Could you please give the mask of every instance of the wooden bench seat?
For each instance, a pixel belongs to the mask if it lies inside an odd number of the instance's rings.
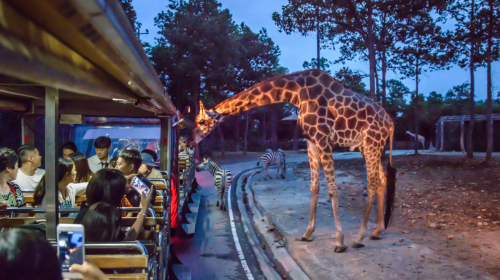
[[[86,257],[101,269],[130,269],[128,268],[148,269],[148,256],[144,255],[126,255],[119,254],[115,255],[86,255]],[[126,274],[107,274],[106,276],[110,279],[119,279],[128,280],[132,279],[145,280],[147,279],[148,275],[147,273],[128,273]]]

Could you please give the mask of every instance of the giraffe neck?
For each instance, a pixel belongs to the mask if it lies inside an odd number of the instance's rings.
[[[312,71],[304,71],[302,72],[281,76],[267,80],[233,96],[222,102],[215,107],[215,111],[220,114],[228,115],[241,113],[257,107],[277,103],[289,103],[299,107],[301,100],[307,97],[307,87],[318,83],[317,79],[313,78],[311,75]],[[304,92],[301,99],[301,91],[305,91]]]

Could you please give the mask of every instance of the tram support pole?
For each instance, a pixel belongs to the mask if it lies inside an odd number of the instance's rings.
[[[46,236],[47,240],[55,242],[57,237],[57,233],[56,229],[58,222],[58,208],[57,170],[57,147],[58,139],[57,141],[59,122],[59,92],[57,88],[45,87],[45,171],[45,184],[46,190],[45,194],[46,204]]]
[[[167,171],[170,176],[170,146],[171,138],[170,133],[171,126],[168,124],[171,124],[171,117],[163,117],[161,118],[160,119],[160,126],[161,130],[160,135],[161,135],[160,140],[160,148],[161,152],[160,155],[160,169],[164,171]]]

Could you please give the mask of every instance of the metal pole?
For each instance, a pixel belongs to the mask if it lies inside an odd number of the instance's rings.
[[[169,145],[170,141],[169,134],[169,129],[168,125],[171,121],[171,117],[163,117],[165,118],[160,118],[161,127],[160,138],[160,169],[163,171],[167,171],[170,175],[169,164]]]
[[[173,140],[172,137],[172,119],[170,116],[167,120],[166,118],[167,132],[168,146],[166,151],[167,153],[167,162],[166,169],[170,175],[171,173],[172,163],[171,158],[172,160],[173,153],[172,155],[173,150],[171,146],[172,145],[179,144]]]
[[[57,233],[56,229],[58,222],[58,205],[57,172],[57,140],[59,120],[59,94],[58,89],[47,87],[45,89],[45,171],[46,169],[45,180],[46,191],[45,195],[46,203],[46,238],[50,241],[55,241]]]

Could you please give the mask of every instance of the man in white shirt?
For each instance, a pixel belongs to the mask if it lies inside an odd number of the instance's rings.
[[[27,144],[23,144],[18,150],[18,154],[21,164],[16,180],[12,181],[20,187],[22,191],[28,190],[33,192],[45,173],[45,170],[37,168],[41,166],[42,157],[37,149],[33,146]]]
[[[100,136],[95,140],[94,144],[96,155],[92,156],[88,160],[89,167],[94,174],[101,169],[109,167],[109,163],[111,159],[109,152],[111,148],[111,139],[106,136]]]

